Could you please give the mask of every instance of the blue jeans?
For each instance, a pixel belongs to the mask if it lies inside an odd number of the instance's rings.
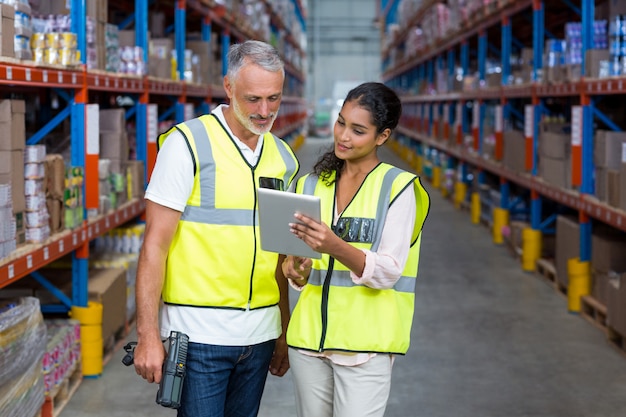
[[[275,339],[270,341],[251,346],[223,346],[194,343],[189,343],[187,356],[186,371],[181,399],[181,406],[178,411],[178,417],[253,417],[257,416],[275,344]]]

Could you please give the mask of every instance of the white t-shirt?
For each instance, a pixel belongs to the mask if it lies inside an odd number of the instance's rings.
[[[219,345],[242,346],[261,343],[279,337],[282,331],[279,306],[247,311],[210,308],[203,308],[169,305],[164,305],[161,311],[161,337],[168,337],[172,329],[186,333],[192,342]],[[156,203],[183,212],[193,187],[193,162],[184,138],[178,131],[173,131],[164,143],[157,156],[157,160],[144,198]],[[264,141],[261,135],[254,151],[234,136],[224,118],[223,109],[227,105],[221,105],[212,111],[234,139],[246,159],[252,166],[256,165]]]

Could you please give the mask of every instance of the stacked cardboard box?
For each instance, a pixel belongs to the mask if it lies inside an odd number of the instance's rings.
[[[608,299],[609,283],[610,277],[619,274],[626,272],[626,257],[623,256],[626,251],[626,235],[613,229],[601,227],[595,228],[592,237],[592,250],[591,263],[593,274],[592,296],[603,305],[607,305]]]
[[[48,239],[50,235],[49,216],[46,201],[46,168],[45,164],[46,156],[46,149],[44,145],[31,145],[25,147],[24,156],[25,200],[26,202],[25,223],[26,229],[26,242],[41,243]]]
[[[579,258],[580,254],[580,226],[576,218],[562,215],[558,215],[556,222],[555,266],[557,279],[562,286],[567,287],[569,280],[567,266],[568,260],[572,258]]]
[[[50,217],[49,226],[52,234],[64,229],[65,213],[64,214],[65,206],[63,202],[65,187],[65,162],[60,154],[48,154],[45,161],[46,167],[46,203]]]
[[[570,125],[562,122],[549,122],[543,121],[540,126],[538,150],[539,160],[539,175],[546,181],[558,187],[565,188],[571,188],[571,140]]]
[[[526,171],[525,163],[526,145],[526,141],[523,132],[516,130],[508,130],[503,132],[503,145],[504,151],[502,164],[506,167],[516,173],[521,173]]]
[[[13,213],[11,197],[11,184],[0,184],[0,259],[3,259],[16,249],[16,223]]]
[[[13,213],[16,223],[16,229],[17,245],[21,244],[25,242],[25,234],[23,218],[26,206],[25,199],[24,162],[25,134],[25,102],[22,100],[2,100],[0,103],[0,131],[8,133],[7,137],[0,141],[0,184],[10,184]]]
[[[128,200],[127,187],[126,171],[129,158],[129,143],[126,128],[125,114],[123,109],[106,109],[99,112],[100,118],[99,122],[100,130],[100,164],[99,168],[100,190],[100,204],[101,212],[105,212],[111,208],[116,208]]]
[[[595,135],[594,142],[594,163],[596,168],[595,175],[595,187],[596,195],[600,201],[608,202],[611,206],[626,208],[620,204],[620,171],[622,163],[622,148],[626,143],[626,133],[601,130],[598,130]]]
[[[14,57],[15,55],[14,47],[15,25],[15,10],[12,5],[1,3],[0,8],[0,56],[9,57]]]

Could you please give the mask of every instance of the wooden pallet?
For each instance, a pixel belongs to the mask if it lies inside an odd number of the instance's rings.
[[[75,363],[73,368],[68,373],[65,379],[46,396],[42,408],[40,416],[43,417],[58,417],[73,395],[82,381],[82,364],[80,360]]]
[[[617,331],[610,326],[607,326],[607,339],[611,345],[623,355],[626,356],[626,337],[622,335]]]
[[[581,314],[585,319],[605,333],[607,333],[607,308],[592,296],[588,295],[581,297]]]
[[[558,280],[554,263],[550,260],[544,259],[538,259],[536,262],[536,272],[539,276],[543,277],[550,286],[554,288],[557,292],[566,297],[567,295],[567,287]]]

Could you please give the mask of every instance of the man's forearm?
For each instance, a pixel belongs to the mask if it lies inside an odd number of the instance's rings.
[[[137,328],[138,338],[147,337],[152,337],[159,334],[158,321],[159,308],[161,292],[164,280],[164,268],[165,262],[162,254],[160,254],[158,249],[154,249],[144,246],[140,253],[138,264],[136,287],[137,321]]]

